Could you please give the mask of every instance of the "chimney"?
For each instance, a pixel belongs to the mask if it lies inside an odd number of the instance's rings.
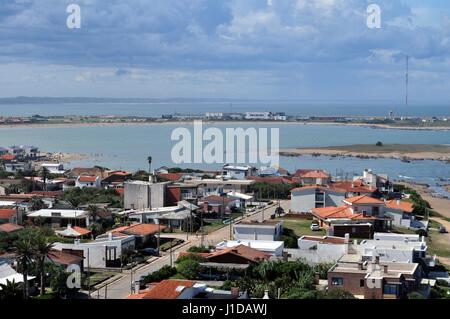
[[[265,293],[262,299],[270,299],[269,295],[269,291],[267,290],[265,290]]]
[[[112,241],[113,240],[113,236],[112,232],[109,232],[108,235],[108,241]]]
[[[383,271],[386,275],[388,272],[388,265],[383,265]]]

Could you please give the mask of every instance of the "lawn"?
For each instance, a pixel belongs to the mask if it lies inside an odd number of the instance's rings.
[[[326,235],[326,231],[322,229],[323,230],[317,231],[313,231],[309,228],[312,222],[311,220],[299,220],[287,219],[289,220],[284,220],[283,227],[286,228],[293,230],[296,235],[300,237],[304,235],[307,235],[322,236]]]
[[[428,253],[432,255],[436,254],[438,256],[450,258],[450,246],[448,242],[448,236],[433,230],[430,230],[429,233],[427,240],[428,249]]]
[[[99,284],[116,275],[116,273],[112,272],[91,272],[90,277],[90,286],[93,287]],[[86,286],[88,283],[87,276],[83,283],[83,286]]]

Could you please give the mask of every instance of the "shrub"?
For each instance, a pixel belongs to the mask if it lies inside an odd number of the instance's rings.
[[[178,263],[178,265],[177,269],[179,273],[187,279],[188,279],[192,280],[197,278],[200,272],[200,264],[198,261],[191,259],[185,259]]]
[[[163,281],[161,280],[167,279],[175,275],[177,272],[176,268],[167,265],[165,266],[164,266],[159,270],[147,275],[144,279],[145,284],[146,283],[157,282]]]
[[[412,292],[410,293],[409,293],[407,297],[409,298],[407,299],[425,299],[425,297],[421,294],[417,292]]]
[[[207,253],[211,250],[207,247],[193,246],[188,249],[188,252],[195,253]]]
[[[355,299],[355,297],[350,293],[344,290],[340,289],[334,289],[330,290],[325,294],[325,298],[328,299]]]
[[[381,147],[383,146],[383,143],[380,141],[379,140],[376,144],[376,146]]]

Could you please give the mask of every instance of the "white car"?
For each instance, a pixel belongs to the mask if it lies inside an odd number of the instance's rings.
[[[316,223],[312,223],[310,227],[311,231],[319,231],[320,229],[320,228],[319,224]]]

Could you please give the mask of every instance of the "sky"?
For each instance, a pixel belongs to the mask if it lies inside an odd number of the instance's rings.
[[[29,96],[113,97],[285,99],[300,100],[405,100],[405,57],[410,55],[410,101],[415,102],[448,103],[450,98],[450,2],[446,0],[200,0],[0,0],[0,97]],[[66,10],[71,3],[81,7],[81,28],[69,29],[65,23],[69,15]],[[368,28],[367,23],[367,6],[376,3],[381,9],[381,28]]]

